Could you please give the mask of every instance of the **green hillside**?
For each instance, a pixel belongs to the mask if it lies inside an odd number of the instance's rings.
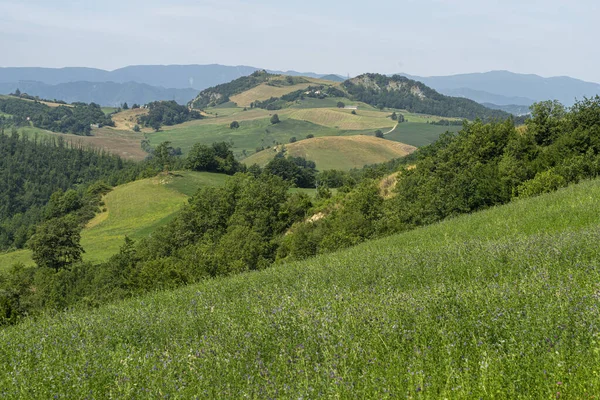
[[[124,241],[125,235],[135,240],[147,236],[170,221],[185,203],[188,197],[192,195],[202,186],[222,186],[227,178],[224,174],[184,171],[167,176],[161,175],[154,178],[140,180],[116,187],[103,198],[104,206],[104,211],[91,220],[81,234],[81,244],[85,251],[83,260],[95,262],[103,261],[118,252]],[[33,265],[30,251],[26,250],[7,253],[0,253],[0,269],[10,266],[17,262],[21,262],[27,265]]]
[[[4,397],[11,398],[150,398],[155,397],[194,398],[484,398],[591,398],[600,391],[597,367],[600,363],[599,321],[600,237],[600,180],[589,181],[536,198],[523,200],[361,245],[348,250],[262,271],[213,280],[171,292],[161,292],[86,312],[72,311],[32,320],[0,330],[0,385]]]
[[[353,168],[361,168],[366,165],[377,164],[406,156],[417,149],[398,142],[365,135],[345,136],[311,138],[271,149],[267,149],[252,155],[242,161],[248,166],[257,164],[263,167],[280,152],[284,151],[287,156],[300,157],[314,161],[318,170],[349,170]]]
[[[478,118],[487,120],[492,119],[507,119],[511,115],[503,111],[490,109],[470,99],[446,96],[441,94],[422,83],[397,75],[390,77],[379,74],[364,74],[343,82],[342,86],[347,92],[350,98],[370,104],[374,106],[404,109],[412,112],[436,115],[447,117],[455,117],[473,120]]]

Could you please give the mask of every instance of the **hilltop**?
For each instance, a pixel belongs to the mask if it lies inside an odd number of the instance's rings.
[[[510,115],[502,111],[489,109],[469,99],[445,96],[439,93],[420,82],[397,75],[390,77],[378,74],[364,74],[346,81],[342,85],[353,98],[375,106],[401,109],[405,109],[412,112],[451,117],[465,118],[471,120],[479,118],[484,119],[507,119]]]

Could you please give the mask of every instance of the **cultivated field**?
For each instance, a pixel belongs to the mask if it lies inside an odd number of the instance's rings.
[[[0,393],[7,398],[305,398],[515,398],[592,399],[600,392],[600,329],[596,321],[600,320],[600,247],[600,181],[587,182],[546,195],[454,219],[331,254],[262,271],[212,280],[175,291],[161,292],[87,311],[70,311],[58,315],[26,320],[22,324],[0,330]]]
[[[309,82],[300,84],[288,86],[274,86],[264,83],[256,87],[234,96],[230,97],[231,102],[235,103],[240,107],[249,107],[252,102],[257,101],[263,101],[271,98],[272,97],[280,97],[286,94],[299,90],[303,90],[312,85],[313,84]]]
[[[380,163],[404,156],[417,149],[408,145],[371,136],[358,135],[356,136],[332,136],[307,139],[285,145],[286,154],[307,159],[315,162],[318,170],[326,170],[330,169],[347,170],[354,168],[361,168],[366,165]],[[282,150],[281,145],[275,148],[264,150],[249,157],[243,161],[247,165],[258,164],[263,166],[273,159],[277,152]]]
[[[432,143],[438,139],[440,135],[448,131],[453,132],[457,132],[463,128],[460,126],[442,126],[413,122],[405,122],[400,124],[391,132],[385,135],[386,139],[405,143],[417,147],[421,147]]]
[[[290,112],[286,110],[285,114],[289,116],[289,118],[307,121],[316,124],[343,130],[351,130],[384,129],[389,130],[395,125],[394,121],[387,117],[390,113],[374,111],[364,111],[358,110],[356,116],[350,112],[353,110],[333,108],[329,109],[325,108],[318,108],[316,109],[303,109],[295,110]]]
[[[115,123],[115,129],[122,130],[126,130],[130,131],[133,130],[134,126],[138,125],[137,120],[140,116],[148,114],[148,109],[139,108],[137,109],[131,109],[120,112],[112,115],[112,119]],[[142,131],[145,132],[150,132],[153,130],[150,128],[143,128]]]

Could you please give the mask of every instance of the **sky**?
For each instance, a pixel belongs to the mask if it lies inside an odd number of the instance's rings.
[[[112,70],[129,65],[156,64],[208,64],[245,65],[277,70],[357,75],[364,72],[396,73],[401,72],[422,76],[444,75],[501,70],[550,76],[568,76],[600,83],[600,56],[596,41],[600,36],[598,0],[455,0],[381,0],[377,1],[285,0],[168,0],[107,0],[99,1],[51,0],[0,0],[0,67],[30,66],[49,67],[82,66]]]

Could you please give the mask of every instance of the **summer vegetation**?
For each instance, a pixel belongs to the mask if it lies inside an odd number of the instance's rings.
[[[314,162],[280,152],[263,167],[237,163],[228,142],[195,145],[185,157],[166,141],[155,147],[147,162],[129,165],[116,158],[106,158],[117,164],[99,175],[48,188],[35,204],[39,218],[29,220],[25,237],[37,266],[16,265],[0,271],[0,325],[0,340],[7,345],[0,355],[0,393],[8,397],[104,396],[108,384],[114,396],[229,397],[527,397],[584,397],[598,392],[599,330],[591,321],[598,320],[598,228],[600,184],[595,178],[600,174],[600,97],[581,101],[569,109],[553,101],[535,104],[523,128],[510,119],[464,121],[460,132],[443,134],[438,141],[398,160],[353,171],[318,171]],[[103,262],[82,262],[79,233],[112,184],[185,169],[230,174],[223,186],[202,186],[181,210],[150,235],[136,241],[126,238],[119,252]],[[352,94],[391,108],[405,80],[369,76],[371,89],[359,89]],[[19,139],[17,133],[0,139],[35,155],[36,146],[60,151],[64,165],[91,152]],[[6,150],[8,163],[0,169],[6,181],[24,180],[31,172]],[[225,88],[232,93],[242,86],[269,80],[260,73]],[[421,88],[431,108],[450,104]],[[2,196],[1,210],[12,204],[14,196]],[[298,190],[315,187],[314,198]],[[452,108],[438,109],[453,117]],[[210,90],[205,97],[220,101]],[[5,215],[14,220],[19,211]]]

